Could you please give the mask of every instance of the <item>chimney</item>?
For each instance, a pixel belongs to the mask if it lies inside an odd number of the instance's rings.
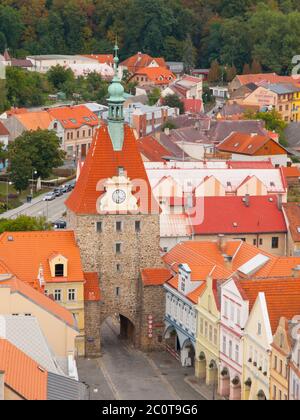
[[[4,381],[5,373],[4,371],[0,371],[0,400],[4,401],[4,391],[5,383]]]
[[[283,205],[283,199],[281,193],[280,195],[279,193],[277,202],[278,206],[278,208],[281,212],[282,211]]]
[[[257,133],[251,133],[251,137],[254,137],[258,135]]]
[[[248,194],[246,194],[243,201],[244,201],[246,207],[250,207],[250,195]]]
[[[226,240],[225,242],[225,235],[223,234],[219,234],[218,237],[218,242],[219,252],[220,250],[221,254],[224,254]]]
[[[300,278],[300,265],[297,266],[292,269],[292,276],[295,278]]]

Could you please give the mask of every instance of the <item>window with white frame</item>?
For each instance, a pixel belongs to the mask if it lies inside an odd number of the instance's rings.
[[[224,304],[224,317],[227,318],[228,318],[228,302],[226,298],[225,297]]]
[[[225,334],[223,337],[223,353],[226,354],[227,352],[227,340]]]
[[[75,301],[76,299],[76,290],[74,289],[68,289],[68,301]]]
[[[231,340],[229,340],[229,348],[228,355],[231,360],[232,358],[233,345]]]
[[[235,360],[238,364],[239,360],[239,346],[240,345],[236,344],[235,349]]]
[[[60,289],[55,289],[54,294],[54,300],[58,302],[60,302],[62,299],[62,290]]]
[[[200,319],[200,333],[203,337],[204,329],[204,322],[202,316]]]

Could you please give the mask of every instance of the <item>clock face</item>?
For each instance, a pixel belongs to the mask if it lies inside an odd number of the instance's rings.
[[[114,202],[117,204],[123,204],[126,199],[126,195],[125,191],[119,189],[114,192],[112,197]]]

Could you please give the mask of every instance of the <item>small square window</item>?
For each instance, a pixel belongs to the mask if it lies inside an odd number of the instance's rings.
[[[76,290],[74,289],[69,289],[68,292],[68,300],[71,301],[75,301],[76,299]]]
[[[117,221],[116,224],[116,231],[118,232],[122,232],[123,229],[121,228],[123,228],[122,223],[123,222]]]
[[[60,289],[56,289],[54,292],[54,300],[58,302],[60,302],[62,299],[62,291]]]
[[[141,222],[140,221],[136,221],[135,224],[135,231],[137,232],[141,232]]]

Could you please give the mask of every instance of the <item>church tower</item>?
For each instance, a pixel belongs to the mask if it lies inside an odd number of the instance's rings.
[[[84,271],[97,273],[99,278],[101,302],[89,302],[85,304],[86,352],[89,356],[98,355],[100,351],[100,330],[102,322],[109,316],[119,315],[121,320],[121,334],[129,336],[137,347],[142,347],[144,326],[142,320],[143,302],[143,292],[141,284],[141,269],[161,266],[160,246],[159,209],[153,196],[148,178],[138,149],[133,131],[124,121],[124,89],[118,74],[118,47],[115,46],[114,68],[115,74],[109,89],[109,115],[107,124],[102,124],[96,133],[75,188],[66,202],[69,228],[74,230],[84,266]]]

